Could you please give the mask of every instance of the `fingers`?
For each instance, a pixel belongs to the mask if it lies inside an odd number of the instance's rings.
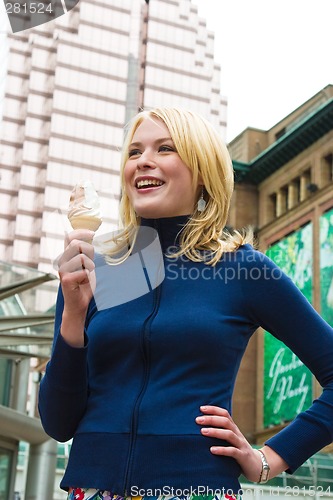
[[[71,241],[75,240],[79,240],[87,242],[91,242],[95,234],[94,232],[86,229],[79,229],[69,232],[71,233],[66,233],[65,238],[65,248],[69,245]]]
[[[206,437],[215,438],[222,440],[228,444],[222,443],[221,446],[215,445],[210,447],[210,452],[215,455],[226,456],[235,459],[239,464],[245,477],[251,481],[255,481],[259,478],[262,465],[260,457],[256,449],[254,450],[239,429],[226,409],[215,406],[206,405],[199,408],[203,414],[195,418],[198,424],[203,426],[201,429],[201,434]]]
[[[232,430],[236,430],[237,426],[231,421],[228,418],[224,417],[204,416],[200,416],[196,418],[196,422],[201,425],[219,428],[222,428]]]
[[[75,256],[79,254],[83,254],[87,255],[90,259],[93,259],[94,253],[94,247],[89,243],[85,241],[78,239],[72,239],[68,244],[66,247],[62,257],[60,259],[64,260],[63,257],[67,260],[68,260]]]
[[[63,288],[69,287],[74,290],[78,288],[79,286],[89,284],[90,286],[90,277],[89,272],[85,269],[81,269],[81,270],[74,272],[68,273],[64,273],[62,277],[61,275],[61,280]]]
[[[72,273],[80,270],[85,269],[91,272],[95,269],[95,265],[92,259],[83,253],[78,253],[80,254],[75,255],[68,261],[60,259],[59,264],[60,262],[59,269],[59,274],[62,275],[66,273]]]
[[[202,435],[213,438],[215,438],[226,441],[232,446],[236,448],[240,447],[242,442],[243,436],[227,410],[223,408],[212,406],[205,406],[200,408],[201,411],[206,414],[198,416],[196,419],[197,424],[205,426],[201,430]],[[222,446],[220,447],[212,447],[211,449],[212,453],[224,455],[231,453],[231,449],[225,449],[229,447]]]
[[[201,434],[208,437],[215,438],[226,441],[233,446],[238,447],[241,442],[240,436],[237,431],[237,428],[226,428],[226,422],[220,422],[219,424],[217,421],[215,425],[220,425],[220,426],[224,425],[224,427],[209,427],[211,426],[201,428]],[[210,425],[209,422],[198,422],[204,425]]]
[[[200,407],[201,412],[205,414],[218,415],[227,417],[232,420],[232,418],[229,412],[224,408],[216,406],[210,405],[206,405]]]
[[[230,429],[237,432],[238,428],[227,410],[223,408],[212,406],[203,406],[199,408],[205,414],[197,417],[196,420],[197,423],[202,425],[216,427],[222,427],[226,429]]]
[[[93,232],[88,230],[76,230],[66,235],[66,247],[62,255],[57,259],[56,264],[63,289],[63,293],[66,289],[69,292],[74,290],[83,285],[92,285],[94,290],[95,282],[94,272],[95,267],[94,260],[94,248],[87,240],[92,238]]]
[[[83,266],[91,270],[91,264],[88,264],[87,258],[92,262],[94,258],[94,247],[89,243],[85,241],[78,239],[68,239],[69,235],[66,237],[68,243],[63,254],[58,257],[56,261],[56,265],[61,273],[64,266],[67,272],[69,267],[66,264],[71,262],[73,259],[73,268],[69,270],[75,271]],[[83,261],[81,257],[78,260],[79,255],[83,256]]]

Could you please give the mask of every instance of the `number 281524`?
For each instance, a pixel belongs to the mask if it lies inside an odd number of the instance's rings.
[[[53,11],[52,7],[52,3],[32,2],[18,3],[20,2],[8,2],[4,5],[6,5],[6,10],[7,14],[23,14],[46,13],[52,13]]]

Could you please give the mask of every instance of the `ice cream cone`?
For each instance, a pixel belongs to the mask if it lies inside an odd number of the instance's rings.
[[[73,217],[69,220],[73,229],[88,229],[95,232],[100,226],[102,222],[101,218],[90,216],[76,216],[78,217]]]
[[[73,229],[88,229],[95,232],[100,226],[102,222],[100,215],[100,205],[98,195],[90,181],[80,181],[74,188],[71,194],[69,206],[67,215]]]

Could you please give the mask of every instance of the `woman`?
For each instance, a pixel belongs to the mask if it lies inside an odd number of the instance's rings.
[[[125,141],[122,163],[123,194],[121,208],[125,229],[115,248],[129,249],[121,259],[111,250],[107,256],[94,256],[93,246],[87,242],[93,234],[86,230],[72,231],[59,264],[61,287],[57,304],[53,353],[41,383],[39,403],[41,417],[46,432],[60,442],[74,437],[68,466],[60,487],[70,491],[68,498],[108,498],[114,496],[154,496],[239,495],[238,477],[242,473],[252,482],[263,482],[285,470],[292,472],[314,453],[333,440],[333,330],[320,317],[290,280],[268,259],[249,244],[250,236],[223,234],[233,188],[232,164],[225,147],[216,131],[202,117],[187,111],[165,108],[141,113],[134,118]],[[321,397],[259,450],[252,448],[230,416],[233,386],[241,359],[249,339],[260,325],[288,345],[314,373],[325,389]],[[144,294],[114,307],[97,307],[99,290],[109,297],[118,292],[99,270],[100,261],[119,264],[119,270],[136,254],[141,232],[148,226],[158,233],[162,251],[163,280]],[[151,259],[147,258],[143,267],[147,276]]]

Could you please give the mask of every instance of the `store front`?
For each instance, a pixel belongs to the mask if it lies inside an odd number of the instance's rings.
[[[15,471],[16,460],[17,452],[17,446],[14,444],[6,443],[0,440],[0,500],[8,500],[10,497],[10,492],[12,489],[13,478]]]
[[[52,342],[52,329],[54,314],[51,307],[44,304],[54,305],[55,295],[54,291],[56,283],[55,276],[25,267],[0,261],[0,500],[16,500],[23,499],[22,492],[15,491],[15,484],[19,444],[22,440],[30,444],[30,448],[33,452],[31,479],[27,475],[25,489],[29,487],[30,498],[46,498],[37,489],[35,477],[41,474],[44,463],[49,466],[50,482],[53,486],[52,478],[55,468],[53,464],[54,458],[49,461],[45,458],[45,447],[51,450],[50,440],[43,430],[36,412],[36,404],[38,381],[34,376],[36,367],[48,358]],[[56,449],[56,442],[51,446]]]

